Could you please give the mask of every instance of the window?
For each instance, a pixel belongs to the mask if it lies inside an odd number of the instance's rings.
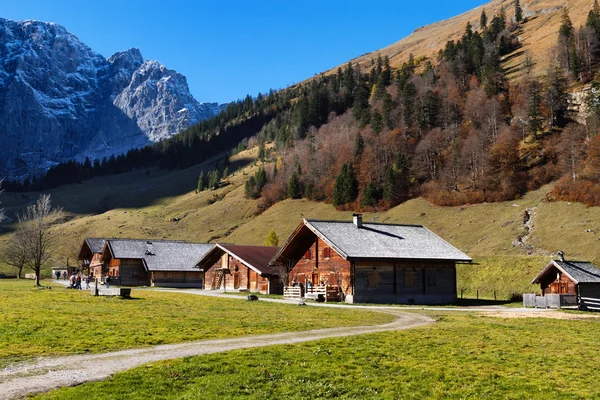
[[[323,258],[331,258],[332,254],[332,249],[329,247],[325,247],[323,250]]]
[[[404,271],[404,286],[407,287],[414,287],[415,285],[415,275],[414,271]]]
[[[313,257],[312,256],[311,250],[308,250],[304,255],[303,259],[309,260]]]

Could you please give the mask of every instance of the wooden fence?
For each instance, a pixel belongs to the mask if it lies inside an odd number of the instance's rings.
[[[523,303],[524,307],[541,308],[551,308],[560,309],[558,308],[577,306],[578,304],[576,295],[556,294],[548,294],[544,296],[540,296],[535,294],[523,294]]]
[[[331,286],[313,286],[305,289],[304,294],[304,298],[308,299],[317,300],[321,296],[326,301],[339,301],[340,297],[340,291],[338,286]],[[297,286],[288,287],[284,287],[284,299],[302,299],[302,288]]]

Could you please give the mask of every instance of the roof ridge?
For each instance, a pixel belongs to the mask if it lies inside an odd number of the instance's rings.
[[[113,241],[119,241],[142,242],[148,242],[171,243],[188,244],[205,245],[213,245],[215,244],[209,243],[191,242],[183,240],[176,240],[154,239],[150,239],[128,238],[106,238],[102,240]]]
[[[363,225],[367,225],[390,226],[394,226],[417,227],[425,227],[424,225],[420,224],[396,224],[377,222],[364,222],[363,220]],[[306,221],[311,222],[316,222],[335,223],[354,224],[353,221],[339,220],[330,220],[310,219],[306,219]]]

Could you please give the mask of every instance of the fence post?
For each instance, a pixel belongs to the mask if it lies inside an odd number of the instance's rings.
[[[463,299],[463,293],[464,289],[461,289],[461,299]]]
[[[496,301],[497,300],[496,291],[495,289],[494,291],[494,300]]]
[[[479,289],[477,289],[476,294],[476,298],[478,301],[479,297]]]

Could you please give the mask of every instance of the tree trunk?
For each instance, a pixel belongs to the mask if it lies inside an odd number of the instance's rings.
[[[23,266],[19,267],[18,268],[18,279],[22,279],[22,274]]]

